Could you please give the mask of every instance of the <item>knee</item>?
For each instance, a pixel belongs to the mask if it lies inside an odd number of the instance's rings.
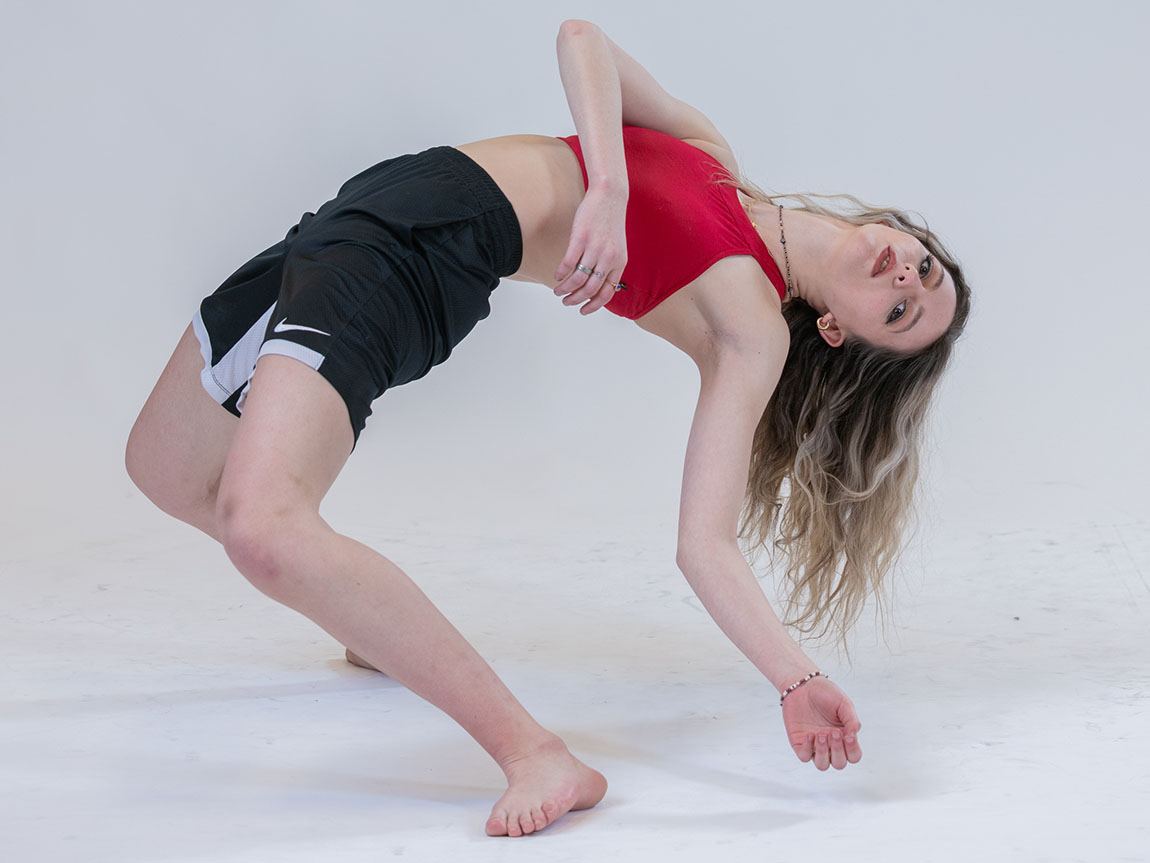
[[[290,605],[290,600],[306,572],[302,565],[304,538],[308,531],[302,518],[292,513],[231,494],[220,497],[216,504],[215,518],[220,540],[228,557],[240,572],[259,590],[272,598]]]

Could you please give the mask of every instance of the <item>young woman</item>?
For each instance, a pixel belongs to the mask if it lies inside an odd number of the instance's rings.
[[[329,528],[317,507],[352,451],[374,399],[385,389],[423,376],[489,312],[488,297],[502,276],[544,284],[585,315],[605,306],[686,352],[698,365],[702,385],[687,447],[678,533],[677,563],[717,624],[780,692],[788,739],[798,757],[824,770],[860,760],[859,721],[847,696],[817,670],[776,617],[739,548],[739,536],[772,542],[787,554],[799,628],[847,625],[894,555],[916,468],[916,438],[928,396],[967,314],[967,291],[958,267],[932,235],[895,211],[865,210],[837,217],[808,199],[786,210],[742,180],[728,144],[701,112],[666,94],[645,70],[590,23],[569,20],[559,29],[558,62],[578,137],[510,136],[388,160],[360,174],[203,302],[144,407],[128,441],[127,466],[134,481],[159,507],[220,540],[236,567],[262,591],[306,615],[347,646],[350,658],[379,669],[449,714],[500,764],[510,784],[485,825],[488,834],[517,836],[539,830],[570,810],[596,805],[607,783],[529,715],[471,646],[392,561]]]

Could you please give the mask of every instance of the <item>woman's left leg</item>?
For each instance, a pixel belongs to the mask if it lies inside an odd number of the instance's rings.
[[[221,541],[234,564],[260,591],[306,615],[356,654],[450,715],[496,760],[507,776],[509,788],[494,808],[486,826],[488,834],[516,836],[543,828],[567,811],[596,805],[606,791],[606,779],[571,755],[561,740],[534,721],[482,658],[418,588],[394,563],[367,547],[332,530],[318,514],[319,504],[346,461],[354,440],[342,398],[320,374],[294,359],[270,354],[259,361],[220,483],[216,519]]]

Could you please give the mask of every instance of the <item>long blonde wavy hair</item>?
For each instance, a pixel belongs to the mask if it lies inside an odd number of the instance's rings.
[[[818,313],[800,298],[784,302],[783,313],[790,330],[790,349],[779,383],[756,429],[739,536],[754,550],[769,549],[772,561],[785,560],[780,573],[787,600],[786,622],[803,635],[821,637],[832,630],[843,640],[871,593],[883,602],[882,582],[899,557],[911,515],[923,427],[931,394],[970,315],[970,292],[958,263],[924,221],[898,209],[870,206],[849,195],[769,195],[743,179],[734,184],[748,196],[774,206],[786,200],[798,203],[793,209],[829,216],[857,225],[881,223],[914,235],[953,276],[957,299],[953,321],[937,341],[914,355],[877,348],[855,339],[833,349],[817,334]],[[828,207],[814,199],[836,203]]]

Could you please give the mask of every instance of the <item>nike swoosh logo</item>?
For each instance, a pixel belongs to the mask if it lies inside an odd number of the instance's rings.
[[[290,331],[300,331],[311,332],[326,336],[331,334],[317,329],[301,325],[286,324],[286,317],[274,327],[274,333],[280,333]]]

